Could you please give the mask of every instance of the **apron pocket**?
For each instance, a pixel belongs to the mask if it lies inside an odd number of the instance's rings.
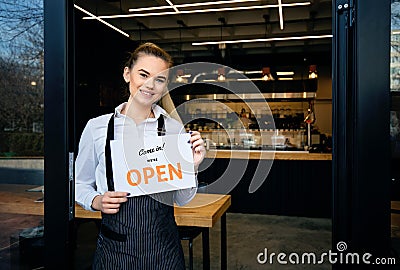
[[[114,231],[108,227],[103,224],[102,223],[101,229],[101,231],[100,229],[102,235],[112,240],[114,240],[120,242],[126,242],[127,238],[127,236],[126,234],[122,234]]]

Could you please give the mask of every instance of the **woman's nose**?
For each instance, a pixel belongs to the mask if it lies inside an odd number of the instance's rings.
[[[150,78],[146,80],[144,84],[145,86],[146,87],[150,89],[153,89],[154,87],[154,78]]]

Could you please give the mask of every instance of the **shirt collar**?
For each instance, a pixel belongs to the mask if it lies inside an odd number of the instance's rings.
[[[156,119],[157,119],[162,115],[169,117],[168,113],[161,107],[159,105],[155,104],[153,104],[152,107],[152,109]]]
[[[155,119],[157,119],[162,115],[169,117],[168,113],[161,107],[159,105],[155,104],[153,104],[152,107],[153,112],[155,116]],[[115,108],[115,114],[114,112],[115,117],[125,117],[125,115],[121,114],[121,112],[125,107],[127,104],[127,102],[124,102]]]
[[[121,112],[125,107],[127,103],[128,102],[125,102],[119,105],[115,108],[114,116],[117,117],[125,117],[125,115],[121,114]]]

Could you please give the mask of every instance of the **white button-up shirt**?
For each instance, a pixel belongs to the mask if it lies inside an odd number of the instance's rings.
[[[106,176],[105,155],[105,148],[107,133],[108,122],[112,114],[106,114],[89,120],[81,135],[78,154],[75,164],[75,194],[76,202],[88,210],[93,210],[91,207],[93,199],[98,195],[104,194],[108,189]],[[156,105],[152,107],[155,118],[149,118],[137,125],[133,120],[120,113],[126,105],[124,102],[115,109],[114,132],[114,139],[119,140],[128,135],[130,128],[135,128],[140,136],[157,136],[158,120],[162,113],[165,117],[165,124],[166,134],[177,134],[185,132],[182,124],[170,117],[160,106]],[[178,205],[186,205],[195,195],[198,188],[191,188],[174,191],[174,202]],[[129,119],[129,125],[125,124]]]

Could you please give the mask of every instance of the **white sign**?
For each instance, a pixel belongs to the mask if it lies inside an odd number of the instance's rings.
[[[114,182],[115,191],[120,191],[129,192],[133,196],[138,196],[194,187],[196,186],[192,151],[191,146],[188,142],[190,134],[180,134],[178,135],[154,136],[146,136],[140,140],[138,137],[121,140],[115,140],[110,142]]]

